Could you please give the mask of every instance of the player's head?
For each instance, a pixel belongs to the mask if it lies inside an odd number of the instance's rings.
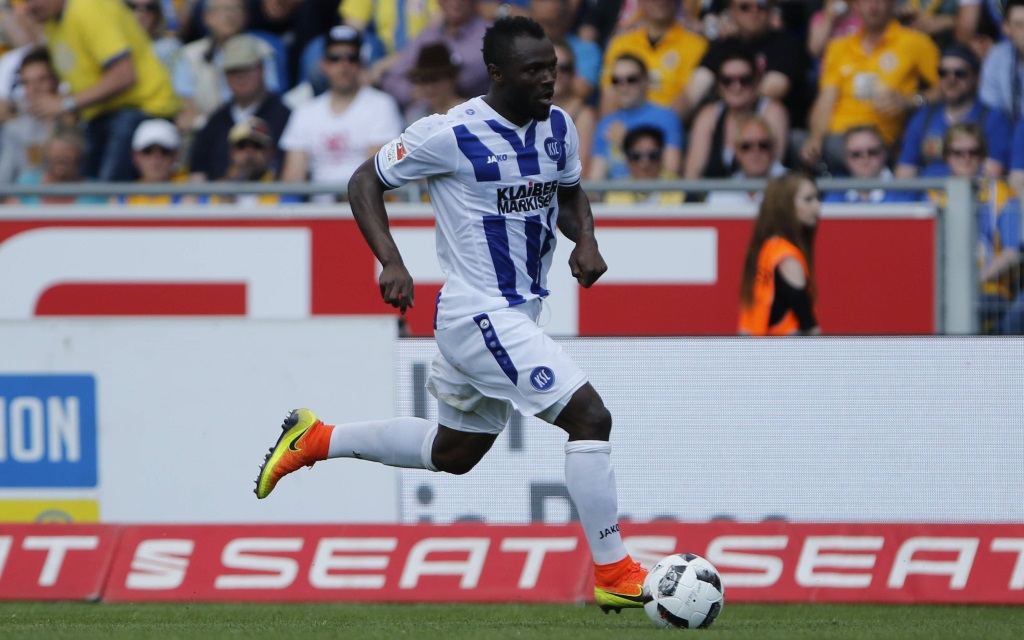
[[[517,16],[497,20],[485,33],[483,40],[483,57],[492,81],[492,94],[505,107],[517,115],[531,119],[544,120],[548,118],[553,100],[555,79],[557,72],[557,57],[553,46],[538,23],[528,18]]]

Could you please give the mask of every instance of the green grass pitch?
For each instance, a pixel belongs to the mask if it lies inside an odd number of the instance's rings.
[[[422,638],[464,639],[515,638],[566,640],[600,638],[616,639],[676,636],[715,639],[917,639],[967,638],[980,640],[1024,637],[1024,607],[974,606],[928,606],[801,604],[793,605],[727,604],[721,616],[709,630],[658,630],[639,609],[604,616],[595,606],[520,604],[200,604],[155,604],[20,603],[4,602],[0,604],[0,639],[100,639],[104,640],[195,638],[207,640],[350,638],[371,639]]]

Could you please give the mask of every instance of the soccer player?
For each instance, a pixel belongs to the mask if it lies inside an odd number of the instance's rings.
[[[384,193],[414,179],[426,178],[436,217],[439,262],[448,278],[437,301],[435,332],[438,349],[427,387],[438,400],[439,425],[414,417],[329,426],[307,409],[296,409],[284,420],[283,433],[265,460],[257,480],[256,496],[266,498],[283,475],[326,458],[357,457],[393,466],[465,474],[479,462],[508,423],[513,408],[556,425],[567,433],[565,472],[567,489],[578,511],[596,568],[595,600],[605,612],[643,606],[645,570],[628,555],[619,532],[615,478],[610,459],[611,415],[583,372],[537,324],[555,244],[554,224],[575,244],[568,265],[582,287],[589,287],[608,269],[597,245],[589,200],[580,187],[579,139],[571,118],[553,103],[557,61],[553,46],[538,23],[522,16],[497,20],[483,38],[483,56],[492,83],[488,93],[457,106],[445,114],[420,119],[361,166],[348,183],[352,211],[364,237],[383,267],[379,280],[383,300],[403,312],[413,305],[413,282],[389,230]]]

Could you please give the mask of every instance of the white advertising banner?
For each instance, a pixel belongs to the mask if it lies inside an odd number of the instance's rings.
[[[101,521],[119,523],[197,523],[396,522],[397,483],[395,471],[363,461],[317,465],[315,471],[298,470],[262,502],[252,493],[259,463],[279,435],[281,422],[290,409],[307,405],[326,420],[343,422],[391,416],[394,410],[393,350],[397,329],[392,317],[366,316],[355,318],[318,318],[299,321],[242,319],[138,319],[38,320],[5,322],[0,330],[0,512],[33,501],[41,505],[96,501]]]
[[[1017,368],[1024,357],[1024,339],[971,337],[819,338],[807,339],[684,338],[680,339],[561,339],[560,343],[588,374],[614,417],[612,440],[621,515],[635,521],[732,519],[746,523],[779,518],[795,522],[1024,523],[1024,428],[1024,393]],[[575,518],[564,487],[564,433],[552,425],[517,415],[485,459],[468,475],[457,477],[414,471],[401,472],[401,514],[404,522],[482,521],[491,523],[562,522]],[[398,347],[398,412],[436,419],[436,403],[421,387],[436,348],[431,340],[402,340]]]

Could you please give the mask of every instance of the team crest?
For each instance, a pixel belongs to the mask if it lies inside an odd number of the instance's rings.
[[[892,71],[896,68],[898,61],[896,54],[891,52],[885,52],[879,59],[879,66],[883,71],[888,72]]]
[[[556,162],[559,161],[563,153],[563,145],[560,141],[553,137],[548,137],[544,143],[544,148],[547,155],[551,160]]]
[[[555,375],[551,368],[545,366],[541,366],[533,369],[530,375],[530,384],[538,391],[544,392],[549,390],[553,387],[555,380]]]

